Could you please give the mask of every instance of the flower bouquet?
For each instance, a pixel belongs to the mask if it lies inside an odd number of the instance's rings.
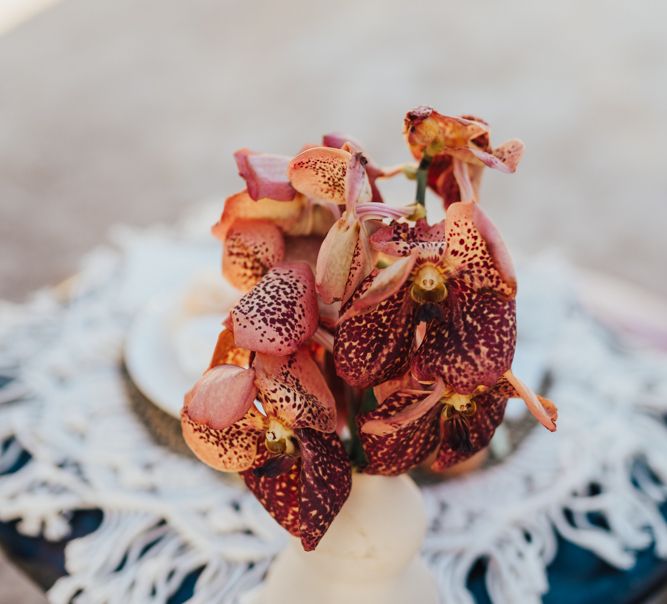
[[[485,449],[503,417],[508,398],[521,397],[538,421],[551,431],[556,430],[556,406],[528,389],[511,371],[516,339],[516,281],[510,257],[498,233],[477,202],[484,167],[514,173],[524,148],[517,139],[492,148],[487,123],[473,116],[450,117],[421,106],[405,116],[405,136],[415,162],[388,169],[376,165],[356,140],[339,134],[325,135],[321,145],[307,145],[294,158],[241,150],[234,155],[246,189],[228,198],[213,234],[223,242],[222,275],[244,293],[225,321],[207,370],[186,396],[182,412],[182,435],[198,459],[218,470],[238,473],[273,518],[298,539],[305,551],[316,549],[355,488],[366,475],[396,477],[424,464],[439,473]],[[415,201],[402,206],[386,203],[378,185],[383,179],[403,176],[416,181]],[[447,218],[430,225],[425,204],[427,187],[443,200]],[[395,479],[368,496],[386,507],[405,487]]]

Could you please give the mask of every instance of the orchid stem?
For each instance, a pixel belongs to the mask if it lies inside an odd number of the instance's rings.
[[[425,207],[425,199],[428,169],[430,165],[432,158],[425,154],[422,158],[419,165],[416,176],[417,187],[416,192],[416,202]]]

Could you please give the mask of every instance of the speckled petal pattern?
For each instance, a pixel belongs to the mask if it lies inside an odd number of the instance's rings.
[[[406,282],[397,292],[380,302],[369,311],[342,321],[337,327],[334,344],[334,358],[337,373],[351,385],[359,387],[367,387],[376,385],[404,372],[409,362],[409,356],[413,346],[414,334],[417,322],[415,307],[409,295],[410,283]],[[352,305],[356,299],[363,295],[373,282],[374,274],[364,280],[348,304]]]
[[[511,366],[516,343],[516,312],[514,299],[501,296],[490,290],[475,291],[458,282],[449,284],[449,295],[442,304],[444,321],[434,320],[429,324],[423,341],[414,356],[412,367],[416,379],[431,382],[440,376],[448,386],[459,392],[470,392],[480,385],[492,386]]]
[[[284,357],[280,357],[258,354],[253,365],[256,372],[256,384],[260,392],[259,397],[268,415],[276,418],[285,426],[291,428],[310,428],[324,432],[332,432],[336,426],[336,406],[334,398],[319,368],[307,350],[302,348],[297,353]]]
[[[264,220],[249,220],[239,219],[234,222],[228,231],[225,239],[223,251],[223,274],[230,283],[242,291],[247,291],[254,287],[268,270],[283,260],[285,253],[285,246],[282,232],[274,223]]]
[[[302,456],[300,505],[299,510],[299,537],[306,552],[314,549],[349,496],[351,485],[351,466],[342,442],[334,432],[326,434],[305,428],[296,431]]]
[[[326,200],[342,205],[346,204],[346,177],[348,165],[352,157],[348,151],[327,147],[313,147],[301,152],[290,162],[288,174],[293,187],[308,198]]]
[[[396,475],[405,472],[421,463],[434,452],[440,443],[440,433],[439,418],[442,408],[439,404],[432,405],[423,413],[397,430],[383,434],[372,434],[365,431],[363,426],[371,422],[389,422],[391,418],[418,404],[425,395],[399,391],[391,395],[373,411],[357,418],[364,450],[369,464],[363,471],[373,474]]]
[[[302,262],[282,263],[271,269],[252,290],[243,296],[231,313],[234,335],[237,346],[258,352],[283,356],[295,352],[301,344],[311,337],[317,328],[318,320],[318,308],[314,277],[309,266]]]

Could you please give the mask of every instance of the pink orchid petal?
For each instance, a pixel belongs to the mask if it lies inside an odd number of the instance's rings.
[[[346,170],[345,181],[345,193],[346,207],[349,212],[353,212],[356,205],[362,199],[365,201],[370,200],[371,196],[369,183],[365,168],[366,162],[362,154],[360,152],[351,154]]]
[[[383,423],[411,408],[419,404],[419,395],[398,391],[390,396],[374,410],[357,418],[360,429],[362,445],[369,463],[364,469],[365,473],[387,475],[397,475],[408,471],[423,462],[436,451],[440,443],[440,432],[439,419],[441,407],[436,404],[431,405],[421,414],[416,414],[411,422],[405,422],[395,430],[378,433],[368,431],[366,427]]]
[[[474,289],[489,289],[512,298],[516,293],[516,279],[512,260],[498,232],[495,227],[476,203],[470,201],[450,204],[445,221],[447,247],[446,252],[448,264],[453,267],[457,275]]]
[[[246,369],[233,365],[220,365],[206,371],[193,387],[186,395],[184,405],[191,420],[204,424],[216,429],[226,428],[243,417],[253,404],[257,391],[255,387],[255,371],[251,369]]]
[[[349,318],[345,317],[348,307],[372,285],[375,276],[370,275],[361,284],[355,294],[343,308],[344,318],[339,322],[335,336],[334,347],[334,358],[337,374],[350,385],[360,387],[374,386],[405,373],[413,345],[414,333],[417,322],[415,306],[410,298],[410,282],[405,283],[398,291],[382,300],[373,308],[364,313]]]
[[[371,419],[361,424],[361,431],[368,434],[379,435],[379,436],[393,433],[415,422],[426,414],[440,401],[447,389],[441,379],[437,381],[432,392],[420,399],[413,395],[413,403],[404,407],[402,410],[390,416],[385,416],[381,418]]]
[[[264,220],[252,220],[238,219],[231,226],[227,232],[224,244],[223,255],[223,273],[226,279],[234,286],[243,291],[247,291],[254,287],[268,270],[283,260],[285,253],[285,245],[281,230],[272,222]]]
[[[253,200],[267,198],[279,201],[289,201],[294,199],[296,192],[290,183],[287,174],[290,158],[285,156],[257,153],[251,151],[247,149],[242,149],[234,153],[234,155],[240,175],[246,182],[248,193]]]
[[[409,256],[401,258],[389,266],[378,271],[363,294],[356,298],[343,314],[340,320],[342,322],[361,314],[376,306],[393,295],[401,289],[410,275],[417,259],[417,255],[413,254]]]
[[[256,384],[260,392],[259,397],[268,416],[277,418],[287,428],[310,428],[324,432],[334,431],[336,426],[336,407],[335,400],[319,368],[307,350],[301,349],[294,354],[284,357],[279,357],[261,354],[257,354],[253,366],[256,372]]]
[[[553,432],[557,429],[556,423],[558,415],[557,409],[553,402],[547,399],[538,396],[509,370],[503,375],[507,380],[515,389],[518,395],[524,402],[531,413],[544,427]]]
[[[299,346],[311,337],[317,328],[318,322],[318,307],[313,274],[309,266],[302,262],[292,262],[279,265],[271,269],[254,288],[243,296],[231,313],[234,335],[237,346],[258,352],[283,356],[295,352]]]
[[[484,163],[487,167],[498,170],[504,173],[511,173],[515,172],[523,154],[524,144],[516,138],[505,143],[491,152],[479,148],[473,145],[469,147],[470,152],[478,159]]]
[[[416,251],[419,255],[436,256],[442,256],[445,250],[445,223],[442,221],[432,226],[422,219],[417,221],[413,227],[404,222],[395,222],[376,231],[372,236],[370,241],[373,248],[379,252],[395,256],[406,256]]]

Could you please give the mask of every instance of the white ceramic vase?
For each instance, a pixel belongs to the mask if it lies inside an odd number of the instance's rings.
[[[314,552],[304,552],[298,540],[293,539],[274,562],[257,601],[261,604],[274,604],[279,601],[295,604],[437,604],[438,598],[435,580],[419,554],[426,527],[426,518],[421,493],[411,478],[406,475],[391,477],[354,474],[350,496]]]

